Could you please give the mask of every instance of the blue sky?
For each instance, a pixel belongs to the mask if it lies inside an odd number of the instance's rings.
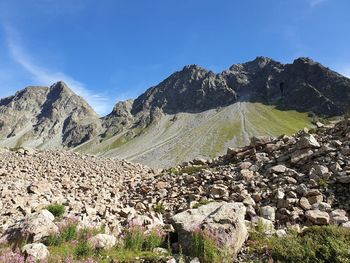
[[[350,0],[344,0],[0,0],[0,97],[11,95],[18,90],[30,85],[50,85],[59,80],[65,80],[73,90],[83,97],[102,115],[110,112],[116,101],[136,97],[149,87],[157,84],[172,73],[189,64],[198,64],[219,73],[233,64],[251,60],[258,56],[268,56],[285,63],[290,63],[295,57],[308,56],[345,75],[350,76]]]

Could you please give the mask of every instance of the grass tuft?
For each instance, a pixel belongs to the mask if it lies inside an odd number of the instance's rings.
[[[46,209],[50,212],[56,217],[54,218],[62,218],[65,212],[65,207],[63,205],[59,204],[50,204],[52,205],[48,205],[45,209]]]
[[[222,254],[223,254],[217,243],[216,239],[207,231],[200,231],[193,232],[192,239],[191,255],[200,259],[200,262],[205,263],[216,263],[223,262]]]

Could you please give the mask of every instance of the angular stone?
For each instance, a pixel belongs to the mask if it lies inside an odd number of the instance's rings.
[[[311,205],[308,200],[307,198],[303,197],[302,197],[299,202],[300,207],[305,210],[309,210],[311,209]]]
[[[308,220],[312,223],[318,225],[325,225],[329,224],[330,220],[329,214],[326,212],[325,212],[318,210],[308,210],[310,211],[306,211],[305,215]]]
[[[305,149],[301,150],[298,150],[292,153],[291,158],[291,163],[294,164],[299,163],[297,162],[303,161],[307,159],[311,156],[313,155],[313,151],[309,149]]]
[[[115,246],[116,244],[116,237],[112,236],[114,235],[102,234],[98,234],[93,237],[89,239],[89,242],[94,248],[99,249],[109,249]]]
[[[271,167],[269,170],[270,173],[284,173],[287,169],[287,167],[283,165],[278,165]]]
[[[211,198],[217,199],[218,198],[227,197],[229,196],[229,192],[226,187],[227,186],[221,185],[214,185],[210,190],[209,194]]]
[[[319,148],[320,146],[320,145],[312,134],[305,134],[297,143],[296,147],[300,149],[311,148]]]
[[[319,195],[315,195],[307,197],[308,200],[311,205],[322,202],[323,200],[323,195],[321,194]]]

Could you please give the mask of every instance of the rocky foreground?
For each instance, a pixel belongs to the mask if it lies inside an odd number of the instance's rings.
[[[220,247],[229,247],[228,262],[233,262],[234,258],[241,261],[245,261],[244,245],[251,225],[262,223],[270,232],[283,236],[291,229],[299,231],[305,226],[336,224],[350,229],[348,214],[350,210],[350,120],[345,120],[333,125],[323,125],[318,122],[318,128],[312,131],[304,130],[294,136],[266,137],[252,138],[250,146],[228,150],[226,155],[213,160],[198,159],[173,169],[158,171],[128,162],[77,154],[72,152],[37,151],[26,149],[16,151],[2,150],[0,154],[0,232],[2,242],[17,242],[25,232],[30,235],[33,244],[39,244],[52,232],[58,231],[57,223],[50,212],[44,209],[50,204],[63,204],[66,209],[64,218],[77,217],[82,227],[96,227],[104,225],[109,238],[118,239],[123,228],[136,220],[148,230],[160,225],[166,232],[174,232],[178,235],[170,241],[170,246],[187,248],[191,246],[191,235],[198,230],[207,230],[217,239]],[[176,262],[175,258],[169,258],[169,262]]]

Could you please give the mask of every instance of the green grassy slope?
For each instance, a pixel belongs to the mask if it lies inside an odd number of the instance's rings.
[[[258,135],[267,135],[278,136],[282,134],[290,135],[305,127],[311,126],[311,120],[306,113],[294,111],[281,111],[270,105],[265,105],[260,103],[240,102],[229,106],[196,114],[184,113],[178,113],[174,119],[174,115],[165,115],[158,123],[151,126],[145,131],[134,133],[134,137],[124,134],[120,134],[102,142],[94,141],[89,142],[77,148],[80,151],[92,153],[97,153],[105,156],[123,158],[136,162],[140,162],[151,166],[160,167],[164,167],[173,166],[182,162],[199,156],[212,158],[224,153],[227,147],[240,146],[247,144],[250,137]]]

